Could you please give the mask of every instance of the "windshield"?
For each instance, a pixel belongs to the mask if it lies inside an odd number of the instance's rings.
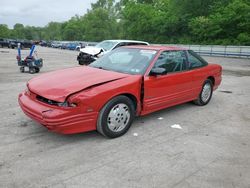
[[[107,51],[113,48],[118,42],[112,41],[105,41],[98,43],[96,46],[96,47],[104,49],[106,51]]]
[[[89,66],[102,69],[114,71],[123,73],[134,74],[144,74],[151,61],[155,56],[158,52],[154,50],[150,50],[131,48],[119,48],[117,49],[112,51],[98,59],[96,61],[89,65]]]

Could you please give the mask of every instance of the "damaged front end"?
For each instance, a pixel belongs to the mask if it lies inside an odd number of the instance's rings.
[[[79,63],[79,65],[88,65],[95,61],[104,51],[103,49],[98,49],[84,48],[86,49],[81,49],[79,55],[77,56],[77,60]]]
[[[77,61],[79,62],[79,65],[88,65],[93,62],[98,58],[93,55],[82,52],[81,51],[77,57]]]

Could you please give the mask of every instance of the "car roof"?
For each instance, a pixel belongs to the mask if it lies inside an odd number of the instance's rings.
[[[162,50],[165,51],[170,50],[168,51],[174,50],[172,51],[177,50],[188,50],[185,48],[173,46],[168,46],[152,45],[147,45],[149,46],[141,45],[143,46],[137,45],[139,46],[125,46],[122,48],[135,48],[139,49],[154,50],[158,51]]]
[[[139,43],[143,43],[147,44],[149,43],[144,41],[130,40],[126,40],[119,39],[115,40],[103,40],[105,41],[109,41],[121,43],[119,42],[130,42]]]

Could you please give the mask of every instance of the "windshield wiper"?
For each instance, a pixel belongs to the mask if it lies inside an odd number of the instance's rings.
[[[96,68],[104,70],[108,70],[109,69],[104,68],[101,66],[93,66]]]

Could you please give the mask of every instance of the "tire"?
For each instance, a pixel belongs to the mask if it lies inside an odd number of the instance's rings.
[[[212,97],[213,91],[213,84],[211,80],[209,79],[207,79],[204,83],[202,87],[202,89],[200,93],[198,98],[197,99],[193,101],[196,105],[203,106],[207,104],[208,104]]]
[[[101,134],[109,138],[115,138],[121,136],[127,132],[131,125],[134,119],[135,115],[135,108],[133,103],[128,97],[124,96],[121,95],[114,98],[107,102],[101,110],[99,114],[98,120],[97,123],[97,131]]]
[[[36,70],[34,67],[30,67],[29,69],[29,73],[32,74],[33,74],[37,71]]]
[[[24,67],[20,67],[20,72],[23,73],[24,73],[25,69]]]
[[[35,72],[38,73],[40,72],[40,68],[35,68]]]

